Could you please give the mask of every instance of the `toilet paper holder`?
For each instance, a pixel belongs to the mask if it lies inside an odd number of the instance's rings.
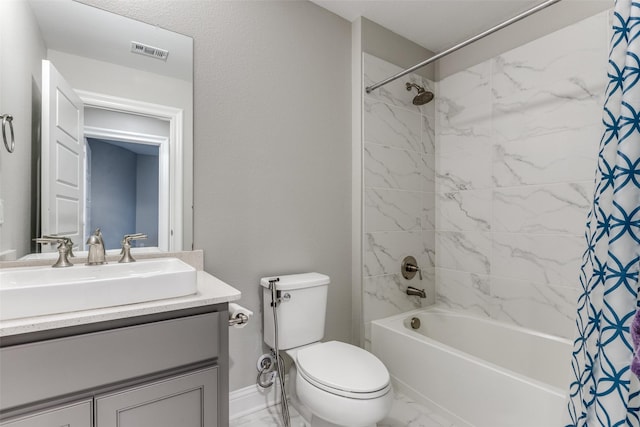
[[[248,316],[243,313],[239,313],[234,317],[229,318],[228,322],[229,326],[233,326],[240,325],[248,323],[249,319],[249,316]]]
[[[253,315],[253,312],[245,307],[235,303],[230,303],[228,308],[229,314],[228,324],[230,327],[241,328],[245,327],[248,322]]]

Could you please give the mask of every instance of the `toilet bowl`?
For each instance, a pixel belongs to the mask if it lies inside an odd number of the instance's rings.
[[[321,342],[324,335],[327,291],[330,278],[317,272],[264,278],[259,282],[263,288],[263,307],[264,341],[271,349],[284,350],[294,361],[289,377],[289,395],[294,406],[312,427],[372,427],[389,413],[393,397],[389,373],[383,363],[372,354],[358,347],[338,341]],[[277,315],[277,322],[274,315],[274,309]]]
[[[384,418],[390,409],[392,401],[392,390],[387,369],[374,355],[356,346],[336,341],[329,341],[287,351],[288,355],[294,360],[294,365],[290,373],[290,381],[296,385],[290,391],[295,394],[294,406],[303,406],[296,409],[310,422],[312,427],[346,426],[353,427],[369,427]]]

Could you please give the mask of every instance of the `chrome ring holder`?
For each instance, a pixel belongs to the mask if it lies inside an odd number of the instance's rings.
[[[9,153],[13,153],[15,146],[15,141],[13,125],[12,123],[13,117],[8,114],[0,115],[0,117],[2,120],[2,134],[3,140],[5,147]],[[11,140],[10,144],[7,139],[7,135],[6,128],[7,122],[9,125]]]

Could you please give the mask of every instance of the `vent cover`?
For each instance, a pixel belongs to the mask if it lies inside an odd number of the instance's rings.
[[[167,50],[162,49],[155,47],[150,46],[139,42],[131,41],[131,52],[147,56],[166,61],[169,53]]]

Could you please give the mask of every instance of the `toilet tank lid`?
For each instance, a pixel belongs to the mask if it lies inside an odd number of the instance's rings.
[[[267,277],[260,279],[260,285],[266,288],[269,288],[269,282],[275,279],[279,279],[276,283],[276,290],[282,291],[306,288],[330,284],[330,280],[329,276],[314,272],[308,273],[287,275]]]

